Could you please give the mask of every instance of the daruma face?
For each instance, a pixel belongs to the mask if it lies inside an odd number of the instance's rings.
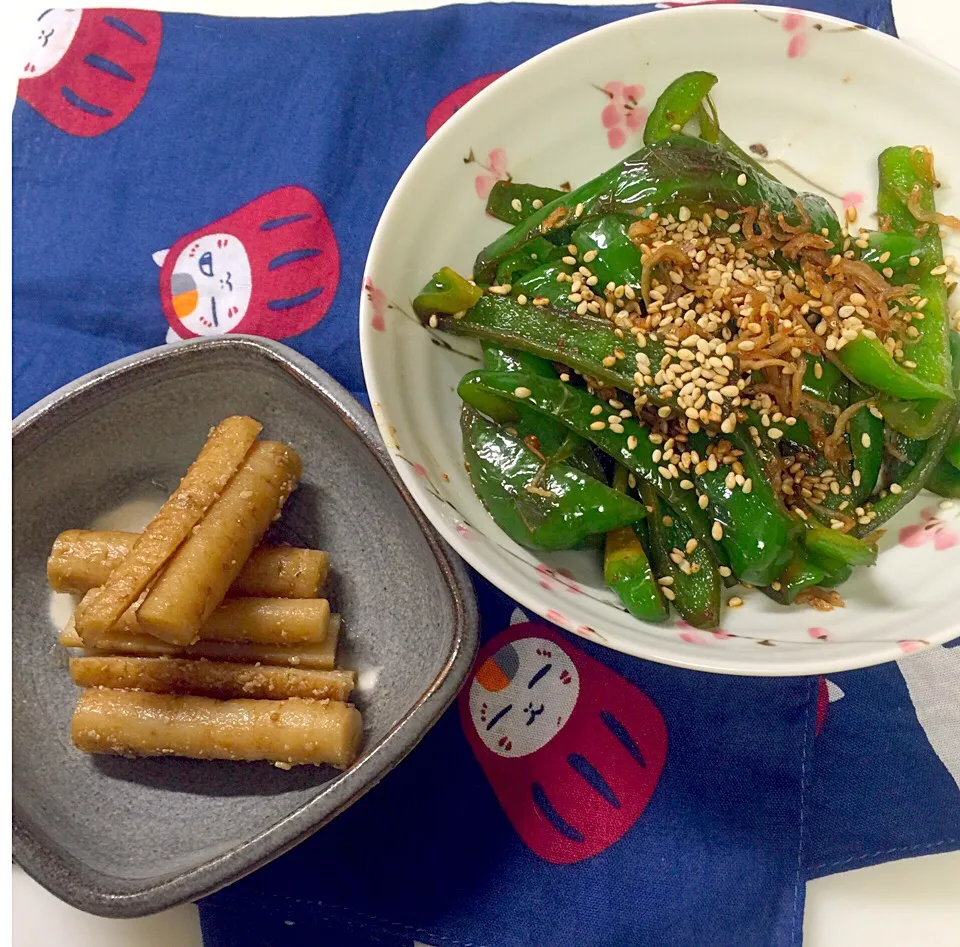
[[[469,709],[477,733],[486,747],[499,756],[509,758],[523,757],[543,747],[560,732],[572,714],[579,694],[580,680],[575,666],[563,649],[555,643],[539,637],[525,637],[504,645],[478,669],[469,693]]]
[[[170,295],[174,312],[189,333],[200,336],[222,334],[234,329],[246,313],[252,292],[251,267],[247,252],[238,237],[224,233],[213,233],[200,236],[180,252],[170,277]]]
[[[27,79],[36,78],[45,74],[60,62],[73,41],[81,21],[82,11],[69,9],[52,9],[44,12],[37,19],[33,33],[30,37],[25,61],[21,69],[20,78]]]

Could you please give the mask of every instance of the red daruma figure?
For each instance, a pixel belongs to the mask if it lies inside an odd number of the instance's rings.
[[[628,681],[542,625],[523,622],[496,636],[481,652],[469,688],[459,695],[461,719],[467,739],[511,824],[530,849],[550,863],[570,864],[599,854],[623,836],[643,812],[659,780],[666,756],[667,734],[663,718],[651,700]]]
[[[339,251],[333,231],[321,204],[312,193],[303,187],[285,186],[263,195],[228,215],[177,240],[171,248],[153,255],[160,267],[160,294],[164,314],[171,327],[167,341],[234,332],[253,334],[279,340],[306,332],[325,315],[336,293],[340,271]]]
[[[162,21],[159,14],[147,11],[51,9],[38,16],[22,68],[17,94],[58,129],[76,136],[95,137],[113,129],[129,117],[141,101],[155,70],[162,34]]]

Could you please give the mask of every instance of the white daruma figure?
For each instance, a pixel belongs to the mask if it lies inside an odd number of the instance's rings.
[[[24,64],[21,68],[20,78],[25,79],[39,78],[49,72],[65,55],[75,36],[81,21],[82,11],[74,9],[49,9],[41,14],[36,21],[29,43]]]

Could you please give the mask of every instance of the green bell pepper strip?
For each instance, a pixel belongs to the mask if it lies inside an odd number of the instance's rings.
[[[925,441],[912,442],[917,445],[924,444],[922,454],[908,473],[897,481],[901,488],[900,494],[889,493],[871,503],[871,510],[877,514],[871,524],[857,524],[852,533],[861,538],[869,534],[893,516],[916,496],[939,463],[960,419],[960,403],[955,403],[954,411],[947,423],[937,434]]]
[[[781,212],[791,224],[802,222],[793,198],[798,199],[811,219],[815,230],[826,229],[828,238],[838,248],[842,241],[840,225],[833,209],[824,198],[813,194],[797,194],[776,180],[760,174],[746,162],[717,145],[689,136],[677,135],[646,147],[582,186],[546,205],[483,249],[475,260],[474,273],[479,283],[493,279],[500,260],[531,240],[572,224],[582,224],[595,217],[612,213],[637,214],[640,210],[666,212],[686,204],[692,211],[711,210],[718,206],[734,210],[749,206],[759,207],[766,203],[774,215]]]
[[[901,483],[923,456],[927,447],[926,441],[909,438],[890,428],[885,432],[885,436],[890,442],[900,457],[892,456],[886,462],[887,483]]]
[[[564,426],[520,403],[502,402],[511,405],[517,416],[515,426],[519,435],[530,446],[526,439],[533,436],[537,450],[546,457],[560,459],[605,483],[607,478],[589,443],[571,432]],[[484,365],[488,370],[532,373],[541,377],[556,379],[558,375],[551,362],[526,352],[505,348],[495,343],[484,342],[482,346]]]
[[[960,469],[942,459],[937,463],[924,484],[925,488],[941,496],[949,498],[960,498]]]
[[[878,402],[878,406],[887,424],[896,431],[912,439],[925,440],[934,435],[947,422],[953,407],[952,402],[928,400],[906,402],[887,397],[881,397]],[[951,331],[948,335],[948,346],[953,364],[960,365],[960,333]]]
[[[804,546],[810,559],[825,569],[828,573],[844,566],[875,565],[877,557],[876,546],[854,536],[824,527],[812,527],[803,533]]]
[[[917,364],[913,374],[917,379],[942,388],[951,400],[954,395],[948,340],[949,322],[945,276],[931,276],[931,270],[943,264],[943,252],[938,226],[934,224],[921,225],[907,204],[912,195],[922,211],[931,212],[935,209],[934,191],[938,185],[933,176],[932,168],[918,151],[905,146],[895,146],[884,150],[878,158],[879,178],[877,209],[881,221],[888,220],[894,231],[914,234],[918,227],[924,226],[920,239],[922,246],[920,273],[916,280],[917,294],[929,300],[923,311],[923,320],[913,321],[920,333],[916,340],[904,345],[905,354]]]
[[[616,592],[621,602],[632,616],[644,621],[659,622],[666,620],[669,611],[642,541],[633,525],[620,527],[607,533],[605,538],[604,561],[604,580],[607,586]],[[614,488],[622,492],[627,492],[627,469],[618,464],[614,477]],[[646,527],[645,520],[640,526]]]
[[[486,212],[491,216],[510,225],[515,225],[537,210],[532,203],[538,200],[543,204],[550,203],[563,195],[564,191],[535,185],[499,180],[493,186],[487,199]],[[513,200],[519,200],[522,208],[518,211],[513,204]]]
[[[602,296],[603,288],[611,281],[618,285],[640,286],[643,269],[640,252],[628,236],[628,227],[622,218],[615,215],[607,215],[583,225],[574,231],[572,241],[580,251],[581,255],[592,250],[598,251],[588,267],[598,278],[597,294]]]
[[[695,627],[708,629],[718,627],[722,584],[716,564],[708,548],[699,542],[692,553],[685,553],[688,541],[696,538],[694,531],[681,515],[659,496],[650,484],[641,481],[639,488],[644,504],[652,509],[646,521],[650,537],[650,551],[655,570],[659,578],[670,577],[674,580],[669,586],[673,596],[671,603],[684,619]],[[687,561],[698,571],[686,573],[670,557],[675,548],[683,552]]]
[[[868,407],[864,407],[849,420],[849,444],[853,459],[853,468],[859,472],[859,484],[852,485],[852,492],[849,498],[854,507],[873,494],[879,479],[883,463],[884,427],[884,420],[876,416]],[[854,403],[867,399],[868,393],[850,382],[850,402]]]
[[[677,406],[674,398],[664,401],[656,384],[637,386],[634,377],[637,371],[636,356],[641,351],[647,354],[651,367],[655,371],[665,353],[663,341],[648,339],[642,350],[633,336],[625,333],[622,339],[616,336],[613,325],[606,320],[587,316],[572,316],[543,307],[520,305],[511,297],[486,294],[461,318],[457,319],[438,313],[438,326],[445,331],[496,342],[561,363],[611,386],[629,393],[638,387],[653,404]],[[625,355],[611,366],[603,365],[603,359],[619,351]]]
[[[911,233],[875,231],[865,235],[868,247],[860,251],[860,260],[882,275],[895,286],[916,282],[922,271],[922,258],[925,253],[922,241]],[[892,275],[886,276],[883,270],[893,270]],[[921,260],[916,264],[911,264],[911,259]]]
[[[944,454],[944,460],[960,470],[960,435],[955,435],[948,444]]]
[[[757,585],[768,585],[783,571],[793,554],[797,537],[803,530],[802,524],[788,513],[776,495],[756,452],[751,438],[738,428],[727,438],[735,447],[743,452],[739,459],[744,469],[744,476],[751,481],[752,489],[746,494],[740,486],[728,487],[725,481],[732,468],[723,466],[695,477],[700,493],[708,495],[712,517],[723,527],[722,546],[728,555],[732,569],[739,579]],[[703,457],[707,456],[708,437],[701,433],[689,438],[688,443]]]
[[[560,273],[569,275],[574,268],[558,261],[547,263],[528,272],[511,284],[511,298],[516,299],[520,294],[524,295],[531,301],[539,297],[548,299],[551,308],[557,311],[572,312],[576,309],[577,303],[571,302],[568,298],[572,283],[566,281],[560,282],[557,278]],[[529,306],[528,312],[541,307]]]
[[[522,402],[551,416],[591,442],[641,478],[650,482],[659,493],[689,521],[697,539],[711,548],[721,564],[728,564],[727,558],[720,545],[711,539],[709,522],[697,504],[695,492],[682,489],[676,479],[663,477],[652,457],[658,446],[649,441],[649,431],[633,418],[620,419],[623,433],[613,431],[605,422],[602,430],[591,427],[611,413],[608,405],[585,390],[562,382],[516,373],[473,371],[464,376],[457,389],[462,400],[471,405],[493,396],[516,402]],[[598,406],[602,409],[600,414],[593,414],[591,409]],[[636,446],[630,448],[631,438],[636,438]]]
[[[565,252],[545,239],[536,239],[504,258],[500,263],[497,270],[496,281],[499,285],[512,284],[523,276],[548,264],[559,264],[561,259]]]
[[[838,354],[838,358],[853,378],[860,384],[904,400],[916,400],[927,399],[950,400],[946,387],[924,380],[901,366],[878,340],[860,336],[847,344]]]
[[[697,115],[703,102],[718,81],[716,75],[702,71],[692,71],[680,76],[669,84],[659,96],[649,114],[644,127],[643,140],[645,145],[650,145],[681,133],[686,124]],[[711,125],[708,121],[708,128],[715,126],[718,133],[719,127],[715,121]]]
[[[785,605],[793,604],[800,593],[813,587],[832,588],[843,583],[849,578],[853,571],[851,566],[842,566],[829,571],[812,561],[806,550],[800,549],[795,552],[793,557],[777,580],[779,588],[775,589],[770,586],[765,587],[761,590],[773,600]]]
[[[475,492],[496,523],[515,541],[528,548],[550,550],[575,548],[592,534],[603,533],[643,519],[647,511],[642,504],[566,464],[545,462],[517,436],[511,435],[465,405],[461,415],[464,456]],[[531,486],[544,493],[528,491]]]
[[[413,301],[412,305],[416,314],[423,319],[432,314],[445,314],[452,315],[470,309],[483,295],[482,288],[473,285],[449,267],[442,267],[432,278]]]

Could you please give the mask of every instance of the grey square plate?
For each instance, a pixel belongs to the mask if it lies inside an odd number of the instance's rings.
[[[477,647],[477,613],[472,588],[464,569],[413,505],[379,440],[373,420],[339,384],[286,346],[238,335],[169,346],[117,362],[58,391],[19,417],[14,423],[13,738],[13,856],[34,878],[61,898],[85,911],[110,916],[142,916],[211,892],[280,854],[350,805],[404,757],[450,704],[468,672]],[[304,459],[304,481],[288,503],[275,539],[329,550],[335,572],[330,597],[344,617],[347,665],[374,670],[377,684],[357,699],[366,720],[363,756],[345,773],[308,766],[284,772],[268,765],[163,758],[142,760],[87,756],[71,747],[68,724],[77,695],[51,616],[44,564],[54,538],[62,529],[87,526],[100,514],[156,485],[172,491],[212,425],[227,415],[246,413],[264,422],[264,435],[293,445]]]

